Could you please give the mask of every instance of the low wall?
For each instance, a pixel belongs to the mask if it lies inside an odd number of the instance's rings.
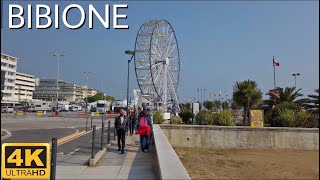
[[[238,149],[286,149],[309,150],[319,150],[319,128],[284,128],[272,127],[256,128],[248,127],[226,126],[217,126],[195,125],[167,125],[163,124],[160,127],[173,147],[200,147],[205,148]]]
[[[170,143],[163,132],[159,126],[160,125],[154,125],[153,130],[153,137],[156,151],[157,161],[157,173],[160,179],[166,179],[164,180],[170,179],[174,180],[181,179],[188,180],[186,179],[191,179],[176,153],[172,147]]]

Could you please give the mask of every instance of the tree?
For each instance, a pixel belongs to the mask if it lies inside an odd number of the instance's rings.
[[[270,96],[271,103],[267,103],[269,104],[276,105],[285,102],[289,102],[289,103],[293,102],[295,103],[299,103],[299,100],[296,99],[303,96],[301,93],[298,92],[302,89],[295,90],[297,89],[294,87],[287,87],[283,88],[277,87],[277,93],[268,93],[266,94]]]
[[[213,102],[214,104],[215,111],[216,109],[218,111],[221,107],[221,101],[217,100],[216,100]]]
[[[86,98],[88,99],[88,103],[94,102],[98,100],[102,100],[113,101],[115,100],[115,98],[111,96],[104,96],[104,97],[103,99],[103,94],[99,92],[93,96]]]
[[[194,115],[190,110],[184,109],[179,113],[179,115],[182,119],[184,123],[184,124],[188,124],[190,119],[195,117],[194,116]]]
[[[209,110],[212,110],[214,106],[214,103],[211,101],[204,101],[203,104],[204,107]]]
[[[262,93],[258,88],[258,86],[256,82],[255,81],[247,80],[246,81],[240,82],[236,82],[235,86],[234,87],[233,98],[236,103],[244,108],[243,125],[245,125],[247,121],[247,118],[249,110],[255,105],[260,104],[258,103],[262,102]]]
[[[222,107],[225,111],[225,109],[229,109],[229,103],[226,101],[225,101],[222,103]]]
[[[192,111],[191,110],[191,104],[189,103],[180,103],[179,105],[180,109],[184,109]]]
[[[303,106],[304,107],[311,113],[318,116],[319,118],[319,89],[316,89],[314,92],[316,93],[312,95],[308,95],[308,98],[301,99],[300,101]]]

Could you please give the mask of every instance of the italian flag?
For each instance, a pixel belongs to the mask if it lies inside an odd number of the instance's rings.
[[[276,66],[280,66],[280,64],[277,60],[276,62],[273,58],[273,65]]]

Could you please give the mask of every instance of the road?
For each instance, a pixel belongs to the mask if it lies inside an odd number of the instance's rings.
[[[91,119],[81,118],[76,118],[75,114],[68,113],[70,117],[38,117],[35,115],[29,115],[26,117],[16,117],[14,118],[12,114],[1,114],[1,126],[2,134],[7,138],[1,141],[1,143],[20,142],[50,142],[53,137],[61,138],[82,131],[86,130],[86,123],[88,128],[88,133],[81,136],[58,145],[57,160],[58,165],[74,166],[85,165],[91,157],[92,137],[92,131],[90,131]],[[96,117],[92,119],[92,124],[97,126],[94,151],[97,152],[101,147],[101,128],[102,124],[101,117]],[[107,142],[107,131],[108,121],[110,121],[111,127],[110,132],[110,140],[113,140],[113,119],[106,119],[105,122],[104,131],[103,146],[105,146]],[[8,138],[7,136],[9,132],[10,136]]]

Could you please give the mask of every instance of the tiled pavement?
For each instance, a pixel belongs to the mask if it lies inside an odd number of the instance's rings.
[[[57,166],[57,179],[157,179],[155,171],[155,164],[156,160],[155,153],[153,146],[150,147],[150,152],[142,153],[139,147],[139,136],[135,135],[133,136],[126,136],[126,143],[125,154],[120,154],[117,150],[117,146],[116,142],[112,142],[110,147],[107,150],[107,152],[95,167],[82,166]]]

